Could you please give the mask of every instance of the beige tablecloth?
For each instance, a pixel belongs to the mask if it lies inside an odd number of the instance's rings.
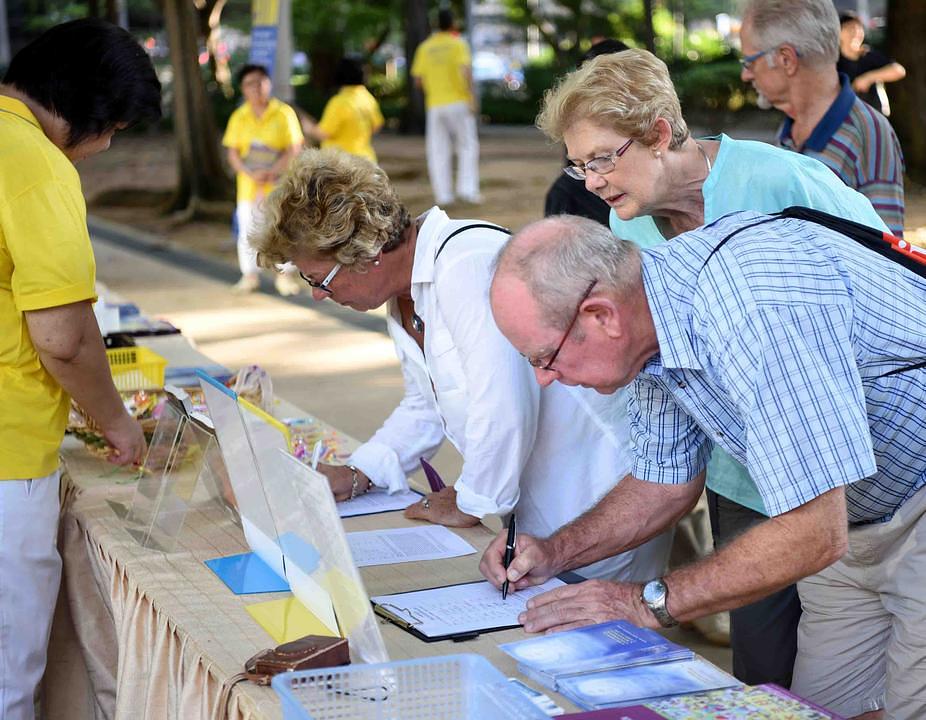
[[[62,453],[71,478],[62,514],[60,547],[64,561],[64,575],[45,681],[44,714],[50,720],[153,720],[226,718],[218,703],[225,683],[243,668],[245,660],[262,649],[275,644],[245,610],[247,605],[287,594],[235,595],[203,564],[203,560],[247,551],[241,530],[224,512],[194,512],[188,515],[174,552],[165,553],[141,547],[124,528],[117,510],[130,504],[134,490],[133,474],[91,457],[75,439],[67,438]],[[482,579],[477,561],[494,534],[482,525],[457,531],[480,552],[455,559],[363,568],[361,573],[370,596]],[[469,652],[482,654],[507,675],[515,674],[514,662],[496,648],[498,643],[525,637],[521,629],[496,633],[462,643],[426,643],[385,621],[381,627],[391,659]],[[241,720],[281,718],[280,704],[272,690],[241,682],[232,691],[227,717]],[[399,512],[345,519],[347,531],[412,525]]]

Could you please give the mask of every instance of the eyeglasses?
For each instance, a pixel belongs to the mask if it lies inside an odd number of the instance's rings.
[[[627,151],[634,140],[630,139],[618,149],[607,155],[596,157],[585,163],[572,164],[563,168],[563,172],[570,177],[574,179],[581,180],[585,179],[587,171],[590,170],[599,175],[604,175],[614,170],[616,166],[615,160],[620,157]]]
[[[771,48],[764,50],[742,57],[739,61],[742,67],[747,70],[751,69],[753,64],[760,58],[776,50],[777,48]]]
[[[320,290],[330,295],[333,291],[328,287],[332,281],[342,267],[341,263],[337,263],[328,274],[321,282],[317,282],[300,271],[300,276],[311,288]]]
[[[594,279],[584,292],[577,305],[576,310],[561,340],[547,362],[544,362],[542,357],[526,357],[529,364],[535,368],[547,371],[552,371],[554,363],[577,321],[583,303],[589,296],[592,290],[598,281]]]

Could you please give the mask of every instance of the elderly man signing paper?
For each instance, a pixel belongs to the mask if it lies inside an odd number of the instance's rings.
[[[926,718],[923,669],[926,646],[926,606],[922,598],[922,579],[926,574],[926,362],[926,327],[911,311],[926,301],[926,279],[817,222],[735,213],[648,251],[614,237],[595,222],[564,215],[527,226],[503,248],[491,289],[492,308],[499,330],[532,362],[556,352],[555,363],[534,362],[538,382],[590,386],[605,394],[629,385],[634,460],[631,472],[589,512],[543,541],[521,534],[507,578],[517,589],[537,583],[562,570],[631,548],[674,524],[700,497],[709,450],[717,443],[747,467],[771,516],[705,559],[644,584],[593,581],[562,588],[533,599],[521,620],[529,632],[560,629],[621,617],[649,627],[667,626],[750,602],[797,580],[804,608],[792,689],[844,715],[871,717],[885,705],[892,718]],[[482,557],[482,572],[497,586],[506,579],[501,535]]]

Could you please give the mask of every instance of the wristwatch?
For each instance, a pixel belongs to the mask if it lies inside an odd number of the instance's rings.
[[[668,587],[662,578],[657,578],[646,583],[643,587],[641,594],[641,601],[648,607],[662,627],[672,627],[678,625],[678,621],[670,614],[667,608]]]

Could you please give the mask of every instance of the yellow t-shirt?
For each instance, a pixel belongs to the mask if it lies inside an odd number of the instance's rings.
[[[266,109],[260,118],[256,117],[250,105],[245,103],[235,110],[230,117],[222,142],[223,146],[236,149],[247,167],[252,170],[269,169],[286,150],[302,142],[304,138],[298,118],[294,110],[288,105],[275,98],[271,98]],[[267,195],[273,188],[273,183],[258,184],[245,173],[237,173],[237,198],[239,202],[252,202],[260,195]]]
[[[322,148],[333,147],[370,160],[376,164],[377,160],[371,141],[373,133],[381,127],[384,121],[378,102],[363,85],[345,86],[327,103],[318,126],[329,137],[320,144]]]
[[[18,100],[0,95],[0,480],[36,478],[50,474],[58,467],[58,452],[67,422],[70,398],[42,365],[28,333],[24,312],[95,300],[95,264],[86,223],[86,210],[78,173],[66,156],[47,138],[32,112]]]
[[[415,53],[411,71],[412,76],[421,79],[425,96],[425,102],[428,109],[458,102],[471,102],[471,95],[463,71],[471,65],[470,51],[465,41],[451,32],[438,32],[433,34],[418,47]]]

